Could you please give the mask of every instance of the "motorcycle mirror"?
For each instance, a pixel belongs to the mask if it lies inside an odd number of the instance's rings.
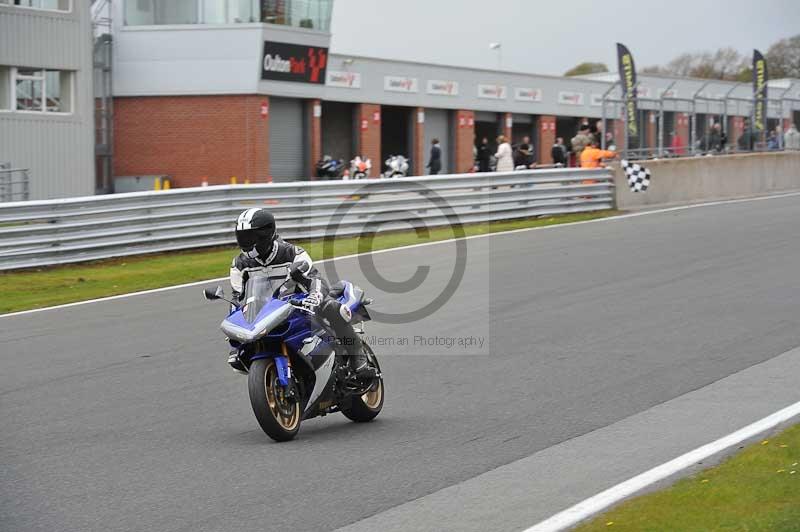
[[[224,292],[222,286],[218,286],[213,290],[208,288],[203,290],[204,297],[208,300],[218,300],[224,298]]]

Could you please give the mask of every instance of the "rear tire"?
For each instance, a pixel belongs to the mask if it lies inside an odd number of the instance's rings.
[[[341,405],[341,412],[349,419],[355,422],[368,422],[372,420],[381,412],[384,402],[384,385],[382,377],[378,377],[370,390],[366,393],[359,396],[354,396],[349,399],[347,405]],[[371,364],[380,372],[380,368],[378,364],[377,359],[369,346],[363,342],[363,348]]]
[[[277,369],[274,359],[258,359],[251,364],[248,376],[248,388],[250,400],[255,416],[264,432],[275,441],[281,442],[293,439],[299,431],[301,416],[299,400],[291,401],[283,399],[283,389],[277,382]]]

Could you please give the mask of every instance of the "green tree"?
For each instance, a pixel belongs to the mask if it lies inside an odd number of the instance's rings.
[[[788,78],[800,78],[800,34],[781,40],[770,46],[766,54],[767,63],[770,77],[774,79],[787,77]]]
[[[576,76],[597,73],[602,73],[609,72],[607,65],[603,63],[593,62],[583,62],[569,70],[563,75],[568,76]]]

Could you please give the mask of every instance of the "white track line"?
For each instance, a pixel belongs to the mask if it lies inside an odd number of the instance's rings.
[[[787,407],[722,438],[698,448],[632,478],[583,501],[525,530],[524,532],[543,532],[558,531],[571,527],[655,483],[671,476],[708,458],[771,429],[800,415],[800,401]]]
[[[775,199],[800,195],[800,191],[788,193],[740,199],[725,200],[644,211],[582,221],[519,229],[464,237],[463,240],[467,240],[490,237],[501,237],[505,235],[538,230],[543,230],[594,223],[606,222],[651,215],[712,206]],[[227,281],[227,277],[223,277],[200,281],[117,295],[58,305],[4,314],[0,314],[0,318],[10,317],[52,310],[62,309],[76,306],[156,293],[170,290],[196,286],[207,283]],[[367,252],[363,254],[377,254],[400,251],[421,247],[437,245],[452,242],[460,239],[449,239]],[[319,261],[314,263],[322,263],[356,257],[362,254],[352,254]]]

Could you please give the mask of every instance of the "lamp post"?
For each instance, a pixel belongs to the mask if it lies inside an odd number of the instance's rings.
[[[491,42],[488,49],[497,51],[498,65],[498,70],[502,70],[502,43],[498,42]]]

